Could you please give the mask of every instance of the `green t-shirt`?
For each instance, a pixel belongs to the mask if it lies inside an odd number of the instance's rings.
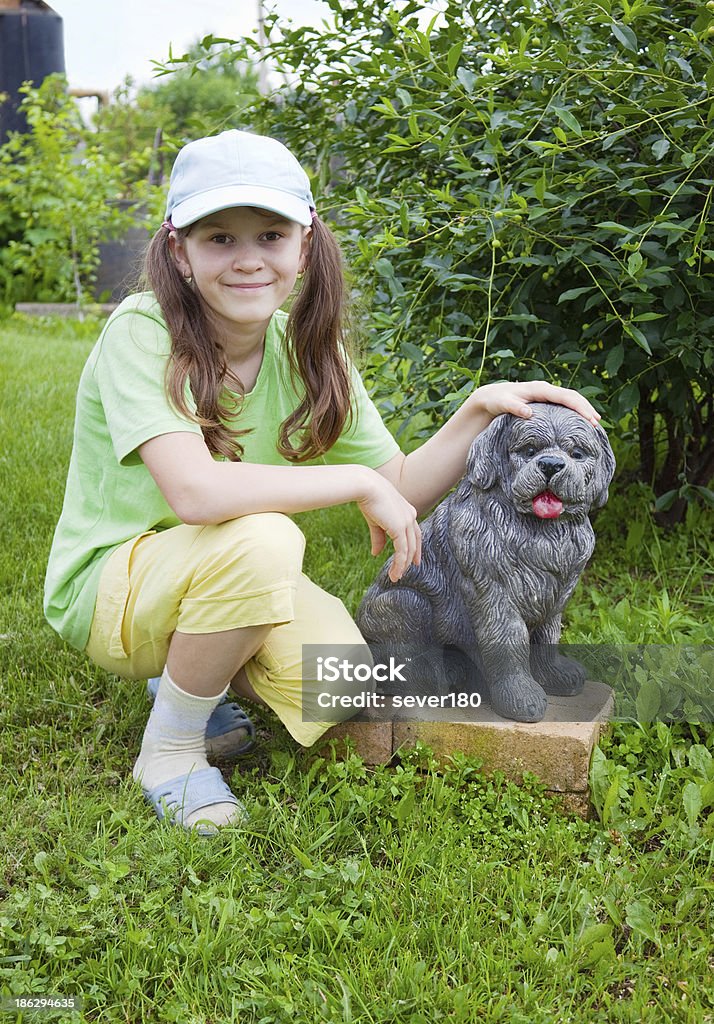
[[[165,529],[180,523],[135,450],[144,442],[163,433],[187,431],[201,435],[200,426],[173,409],[165,392],[165,371],[171,343],[158,303],[150,292],[128,297],[110,317],[83,370],[78,387],[73,445],[62,512],[54,535],[45,581],[44,612],[50,624],[72,645],[83,650],[88,640],[102,565],[117,546],[147,531]],[[254,388],[245,396],[234,424],[252,432],[240,437],[246,463],[289,464],[276,452],[279,426],[301,401],[291,377],[282,341],[287,315],[279,310],[273,317],[266,335],[264,356]],[[330,451],[319,462],[334,464],[358,463],[376,469],[399,451],[353,366],[353,408],[356,414]],[[192,411],[196,409],[187,389],[187,402]]]

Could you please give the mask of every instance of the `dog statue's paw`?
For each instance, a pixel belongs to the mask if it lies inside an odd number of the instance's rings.
[[[568,696],[576,695],[582,691],[587,677],[586,671],[580,663],[556,652],[553,656],[533,666],[534,675],[542,687],[546,694]]]
[[[539,722],[544,716],[547,709],[547,698],[543,688],[528,675],[518,675],[492,682],[489,687],[491,708],[502,717],[521,722]]]

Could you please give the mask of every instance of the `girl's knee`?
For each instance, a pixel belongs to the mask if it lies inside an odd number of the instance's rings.
[[[297,525],[287,516],[280,513],[267,512],[254,514],[227,521],[212,528],[216,531],[216,537],[226,559],[238,559],[244,570],[252,567],[254,572],[259,575],[277,573],[281,575],[301,572],[305,545],[304,535]]]

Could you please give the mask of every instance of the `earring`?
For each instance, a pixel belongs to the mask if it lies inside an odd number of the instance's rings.
[[[189,274],[187,275],[183,275],[185,281],[187,285],[191,285],[193,280],[192,276]]]

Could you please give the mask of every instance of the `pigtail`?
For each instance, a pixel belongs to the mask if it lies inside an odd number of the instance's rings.
[[[186,281],[176,265],[169,248],[170,226],[164,225],[154,236],[147,249],[144,267],[144,282],[154,293],[158,301],[171,338],[171,353],[166,369],[166,391],[171,403],[177,411],[199,424],[209,451],[238,462],[244,451],[237,438],[249,432],[229,428],[224,421],[237,414],[241,398],[227,399],[224,388],[228,381],[239,394],[243,391],[240,379],[227,368],[224,354],[210,327],[210,312],[198,292]],[[187,382],[196,404],[196,413],[189,409],[186,399]],[[174,229],[179,236],[181,229]]]
[[[291,370],[304,386],[305,394],[301,403],[281,426],[278,442],[278,452],[291,462],[302,462],[322,456],[336,441],[351,418],[351,385],[345,327],[346,290],[341,252],[332,231],[316,216],[313,220],[309,259],[301,290],[292,305],[286,327],[286,341]],[[295,434],[299,439],[297,445],[292,443]]]

